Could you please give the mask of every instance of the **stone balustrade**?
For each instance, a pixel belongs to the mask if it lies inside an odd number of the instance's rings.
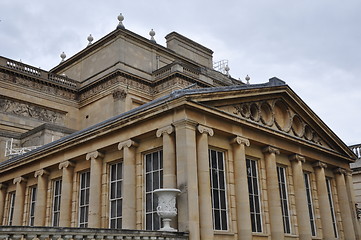
[[[189,240],[188,233],[176,232],[147,231],[145,230],[118,230],[112,229],[78,228],[45,227],[16,226],[0,226],[0,240],[34,240],[32,239],[41,240],[56,240],[60,239],[65,240],[89,240],[93,239],[116,240],[125,239],[130,240],[134,239],[139,240]]]

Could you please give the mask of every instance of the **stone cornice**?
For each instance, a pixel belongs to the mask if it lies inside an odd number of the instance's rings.
[[[171,125],[169,125],[158,129],[156,133],[157,138],[158,137],[161,137],[162,135],[166,133],[166,134],[170,135],[174,130],[174,127]]]
[[[104,158],[104,154],[103,154],[100,152],[96,150],[97,151],[90,152],[86,154],[86,160],[95,159],[102,159]]]
[[[280,154],[280,153],[279,149],[276,148],[271,146],[267,146],[263,148],[262,151],[263,153],[274,154],[278,154],[276,155]]]
[[[289,155],[289,159],[292,163],[292,161],[305,163],[306,160],[304,159],[306,158],[301,155],[297,154],[291,154],[293,155]]]
[[[250,146],[250,141],[248,139],[238,136],[234,138],[229,142],[232,144],[236,144],[240,145],[242,144],[246,146]]]
[[[36,171],[34,175],[35,178],[49,175],[50,173],[44,169],[40,169]]]
[[[323,169],[327,168],[327,164],[320,161],[315,162],[312,166],[315,168],[325,168]]]
[[[69,161],[63,161],[65,162],[61,162],[59,165],[59,169],[62,169],[70,167],[72,168],[76,166],[75,165],[73,162]]]
[[[17,183],[21,184],[22,183],[26,183],[27,181],[27,179],[23,177],[16,177],[18,178],[14,178],[13,183],[13,184],[17,184]]]
[[[137,143],[134,141],[130,139],[127,140],[122,142],[121,141],[118,145],[118,150],[121,150],[126,147],[129,148],[133,146],[134,147],[138,147],[138,143]]]
[[[203,125],[198,124],[200,125],[197,126],[197,130],[202,134],[204,133],[210,135],[208,136],[213,136],[214,134],[214,132],[212,128],[207,127]]]

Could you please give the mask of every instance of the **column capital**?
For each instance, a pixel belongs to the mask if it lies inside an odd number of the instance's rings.
[[[301,156],[303,155],[295,154],[291,154],[293,155],[289,155],[289,159],[292,163],[292,161],[305,163],[305,157]]]
[[[86,160],[95,159],[102,159],[104,158],[104,154],[103,154],[100,152],[96,150],[91,152],[90,152],[86,154]]]
[[[133,146],[136,147],[138,147],[139,144],[134,141],[130,139],[127,140],[122,142],[121,141],[118,145],[118,150],[121,150],[126,147],[129,148]]]
[[[35,171],[34,177],[37,178],[38,177],[42,177],[43,175],[46,176],[50,174],[47,170],[43,169],[38,169],[40,170]]]
[[[76,166],[75,165],[73,162],[69,161],[63,161],[65,162],[61,162],[59,165],[59,169],[62,169],[70,167],[72,168]]]
[[[16,177],[18,178],[14,178],[13,183],[14,184],[20,183],[19,184],[23,182],[26,183],[27,181],[27,179],[23,177]]]
[[[336,170],[335,168],[333,172],[336,174],[345,175],[345,177],[347,173],[346,169],[340,168],[336,168]]]
[[[242,144],[246,146],[250,146],[250,141],[246,138],[245,138],[238,136],[234,137],[236,138],[231,139],[230,143],[232,144],[236,144],[240,145]]]
[[[166,134],[170,135],[174,130],[174,127],[171,125],[169,125],[158,129],[156,133],[157,138],[158,137],[161,137],[162,135],[166,133]]]
[[[210,135],[208,136],[213,136],[214,134],[214,132],[212,128],[207,127],[203,125],[198,124],[200,125],[197,126],[197,130],[202,134],[204,133]]]
[[[315,168],[327,168],[327,164],[320,161],[318,161],[313,164],[311,165]]]
[[[280,153],[279,149],[276,148],[271,146],[267,146],[263,148],[262,151],[263,153],[267,153],[272,154],[272,153],[276,154],[280,154]]]

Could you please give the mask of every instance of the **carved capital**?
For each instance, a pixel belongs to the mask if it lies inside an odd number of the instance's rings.
[[[96,151],[91,152],[87,153],[86,158],[86,160],[95,159],[102,159],[104,158],[104,154],[103,154],[100,152],[96,150]]]
[[[336,174],[345,175],[345,177],[347,173],[346,169],[340,168],[336,168],[333,172]]]
[[[158,137],[161,137],[162,135],[166,133],[166,134],[170,135],[174,130],[174,127],[170,125],[163,127],[158,129],[156,133],[157,138]]]
[[[312,166],[315,168],[325,168],[323,169],[327,168],[327,164],[320,161],[315,162]]]
[[[125,90],[123,89],[118,89],[114,90],[112,94],[114,99],[117,100],[122,100],[126,98],[127,94]]]
[[[209,136],[213,136],[214,134],[214,133],[213,129],[202,125],[198,125],[197,128],[197,129],[201,134],[205,133],[209,135]]]
[[[250,143],[248,139],[238,136],[234,138],[233,138],[230,143],[232,144],[236,144],[240,145],[242,144],[246,146],[250,146]]]
[[[72,168],[75,167],[75,164],[70,161],[63,161],[65,162],[61,162],[59,165],[59,169],[62,169],[70,167]]]
[[[273,154],[271,153],[276,154],[280,154],[280,153],[279,149],[276,148],[271,146],[267,146],[263,148],[262,151],[264,153]]]
[[[40,177],[42,177],[44,175],[45,176],[49,175],[49,172],[44,169],[39,169],[41,170],[37,170],[34,175],[35,178]]]
[[[305,163],[305,157],[302,156],[298,154],[293,154],[289,156],[289,160],[292,161]]]
[[[16,177],[18,178],[14,178],[13,183],[13,184],[17,184],[17,183],[21,184],[22,183],[26,183],[27,181],[27,179],[23,177]]]
[[[118,146],[118,150],[122,150],[123,148],[127,147],[129,148],[133,146],[134,147],[138,147],[138,143],[137,143],[134,141],[130,139],[119,143]]]

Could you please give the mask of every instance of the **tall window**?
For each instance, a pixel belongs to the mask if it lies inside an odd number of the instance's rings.
[[[59,179],[53,182],[53,198],[52,217],[52,226],[59,226],[60,212],[61,193],[62,181],[63,180]]]
[[[327,178],[326,181],[327,189],[328,193],[328,197],[330,206],[332,220],[334,232],[335,239],[336,238],[338,237],[337,223],[335,213],[334,204],[333,200],[332,191],[331,180]]]
[[[30,226],[34,226],[35,209],[35,205],[36,199],[37,188],[36,187],[32,187],[31,189],[30,187],[30,195],[29,212],[29,224]]]
[[[146,230],[156,230],[160,229],[160,219],[157,214],[156,210],[158,203],[158,197],[154,194],[154,190],[158,189],[163,187],[163,158],[162,160],[163,150],[158,150],[160,151],[153,152],[145,155],[145,180],[146,190],[145,194],[146,202],[145,220],[146,224]]]
[[[224,157],[224,153],[219,151],[211,150],[210,148],[209,153],[210,176],[211,188],[212,203],[213,219],[213,228],[216,230],[227,230],[228,228],[227,212],[226,189],[225,176]]]
[[[252,232],[262,232],[261,208],[260,203],[260,194],[259,187],[258,174],[257,161],[248,159],[246,161],[248,184],[249,197],[250,207],[250,212],[252,227]]]
[[[109,198],[110,202],[110,228],[122,229],[122,201],[123,200],[122,195],[122,187],[123,175],[122,170],[123,172],[123,166],[122,162],[121,162],[114,164],[110,165],[110,194]]]
[[[307,200],[309,215],[310,219],[311,231],[312,236],[316,236],[316,225],[314,213],[313,202],[312,194],[312,190],[310,182],[310,177],[308,173],[304,173],[304,177],[306,192]]]
[[[11,192],[10,194],[9,192],[9,208],[8,221],[8,225],[12,225],[14,212],[15,200],[15,192]]]
[[[79,199],[79,227],[82,228],[86,228],[88,225],[88,218],[89,204],[89,200],[90,180],[90,172],[85,172],[80,174],[80,180]]]
[[[290,215],[289,210],[289,204],[287,187],[286,176],[286,169],[283,167],[277,166],[278,179],[279,185],[280,196],[282,213],[284,230],[284,233],[291,233]]]

